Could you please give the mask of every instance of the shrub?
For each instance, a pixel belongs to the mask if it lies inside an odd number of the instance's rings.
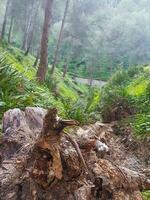
[[[149,101],[150,99],[150,82],[148,82],[146,89],[146,96]]]
[[[82,124],[89,123],[93,122],[97,120],[100,120],[100,111],[99,107],[100,97],[100,92],[96,90],[92,89],[94,90],[89,90],[89,93],[88,93],[86,98],[82,98],[72,101],[74,100],[66,99],[62,99],[62,101],[64,105],[65,114],[67,118],[70,118],[75,119],[82,123]]]
[[[150,198],[150,190],[149,190],[142,192],[142,197],[143,195],[144,200],[149,200]]]
[[[145,136],[150,136],[150,113],[149,115],[147,114],[140,114],[136,115],[134,119],[131,124],[131,125],[136,136],[142,137]]]
[[[137,75],[138,75],[144,71],[143,67],[138,65],[136,66],[130,66],[127,71],[128,76],[131,78],[133,78]]]
[[[133,104],[134,100],[130,95],[128,95],[124,87],[106,86],[104,90],[102,91],[101,104],[101,109],[102,117],[104,122],[109,122],[119,120],[123,118],[133,114],[134,112],[134,108]]]
[[[21,73],[23,65],[19,63],[19,68],[18,63],[16,68],[16,60],[10,59],[10,54],[6,53],[0,53],[0,119],[3,113],[7,110],[11,108],[24,108],[27,106],[37,106],[45,108],[52,107],[57,107],[61,116],[68,118],[72,118],[76,119],[82,123],[90,122],[97,118],[99,119],[99,113],[96,111],[98,107],[99,103],[100,94],[99,90],[92,89],[88,94],[88,89],[84,87],[80,88],[68,77],[66,77],[65,82],[62,78],[60,73],[56,73],[56,79],[51,77],[48,72],[46,77],[46,81],[44,85],[39,85],[34,78],[33,73],[30,75],[31,70],[26,70],[28,68],[23,68],[26,72]],[[85,95],[84,98],[80,95]],[[32,79],[28,78],[31,77]]]
[[[20,108],[24,108],[27,106],[39,106],[46,107],[51,106],[53,102],[51,96],[50,98],[50,93],[49,93],[43,89],[37,86],[37,83],[33,81],[32,82],[27,79],[24,75],[20,73],[12,67],[12,65],[8,63],[7,59],[7,55],[8,54],[4,53],[0,55],[0,117],[1,119],[3,113],[8,109],[17,107]]]
[[[108,84],[112,85],[112,84],[116,86],[122,86],[127,82],[129,81],[129,77],[127,71],[123,69],[122,69],[118,71],[112,76],[112,77],[108,83]]]

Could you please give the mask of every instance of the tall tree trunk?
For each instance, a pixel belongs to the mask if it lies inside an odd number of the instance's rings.
[[[29,36],[29,32],[31,25],[31,15],[28,19],[27,25],[24,35],[22,46],[21,50],[22,48],[22,50],[26,50],[27,46],[28,36]]]
[[[29,38],[29,40],[27,48],[25,54],[26,57],[29,53],[31,46],[33,36],[33,32],[32,32]]]
[[[52,12],[52,8],[53,0],[46,0],[45,15],[43,29],[41,41],[40,58],[40,62],[37,73],[37,78],[40,83],[43,83],[45,79],[46,72],[48,63],[48,39],[50,26],[51,22]]]
[[[28,39],[30,31],[32,24],[33,10],[34,5],[34,1],[31,2],[31,6],[29,9],[27,8],[26,12],[27,10],[26,20],[24,33],[22,47],[21,48],[22,50],[26,50],[27,46]]]
[[[9,30],[8,39],[8,43],[11,43],[11,35],[13,26],[14,18],[12,16],[11,19]]]
[[[36,67],[38,63],[40,53],[40,49],[38,49],[37,52],[36,58],[34,63],[33,66],[34,67]]]
[[[68,62],[67,58],[66,57],[65,62],[63,66],[63,77],[64,79],[67,73],[68,63]]]
[[[31,19],[31,24],[27,39],[27,48],[25,54],[27,56],[29,52],[31,47],[34,34],[35,33],[36,21],[39,9],[39,5],[40,5],[38,1],[38,4],[35,5],[34,10],[35,10],[33,14],[32,21]]]
[[[60,31],[57,43],[56,47],[56,51],[54,57],[54,61],[52,65],[51,74],[55,73],[54,72],[57,61],[58,53],[61,41],[61,39],[64,27],[66,17],[68,10],[70,0],[67,0],[66,3],[66,5],[63,18]]]
[[[24,50],[26,49],[27,41],[28,33],[30,26],[30,24],[31,16],[27,16],[25,28],[23,37],[23,41],[22,44],[21,49]]]
[[[5,14],[4,19],[2,27],[1,35],[1,39],[4,39],[6,28],[7,20],[7,16],[10,2],[10,0],[7,0]]]

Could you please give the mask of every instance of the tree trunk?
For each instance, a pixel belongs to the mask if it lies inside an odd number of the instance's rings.
[[[47,69],[48,63],[48,43],[49,31],[51,23],[52,12],[52,8],[53,0],[48,0],[46,1],[45,14],[44,23],[43,27],[43,31],[41,40],[40,57],[40,62],[37,73],[37,78],[40,83],[43,83],[44,82]]]
[[[28,13],[27,17],[26,21],[27,19],[25,29],[24,31],[23,40],[21,48],[23,50],[25,50],[27,45],[27,40],[30,27],[31,23],[31,15],[29,14]],[[30,12],[29,11],[29,13],[30,13]]]
[[[4,19],[2,27],[1,35],[1,39],[4,39],[6,28],[7,20],[7,16],[10,2],[10,0],[7,0],[5,14]]]
[[[40,4],[38,2],[38,5],[35,5],[34,11],[35,9],[34,14],[32,18],[34,19],[31,20],[31,24],[30,29],[28,34],[27,43],[27,48],[25,54],[25,56],[27,56],[30,50],[32,43],[33,38],[35,31],[36,21],[39,9],[38,11],[38,9]]]
[[[40,48],[39,50],[38,48],[36,58],[34,63],[33,66],[34,67],[36,67],[38,63],[39,59],[40,52]]]
[[[34,6],[35,1],[32,1],[30,6],[30,3],[29,6],[31,7],[28,8],[27,6],[26,10],[27,8],[26,12],[27,10],[26,20],[24,33],[22,47],[21,48],[22,50],[26,50],[27,48],[28,36],[29,38],[30,31],[32,24],[33,13],[34,11],[33,12]]]
[[[66,3],[66,5],[63,18],[60,31],[57,43],[56,47],[56,51],[54,56],[54,60],[52,65],[51,74],[55,73],[54,72],[57,61],[58,53],[61,41],[63,31],[66,17],[68,10],[70,0],[67,0]]]
[[[123,166],[119,166],[124,163],[120,161],[120,165],[116,164],[116,160],[119,155],[122,156],[122,148],[113,145],[116,140],[116,137],[111,139],[112,133],[108,124],[97,123],[82,129],[74,129],[75,133],[72,136],[76,142],[78,151],[82,152],[83,159],[88,167],[88,172],[81,162],[80,157],[74,145],[66,137],[63,133],[63,128],[68,125],[69,126],[77,124],[74,120],[63,120],[57,116],[57,109],[52,109],[47,112],[43,109],[39,108],[27,108],[23,111],[17,109],[13,109],[6,112],[3,119],[3,130],[4,134],[0,142],[0,199],[3,200],[34,200],[41,199],[48,200],[52,199],[77,200],[109,200],[107,199],[116,200],[143,200],[140,191],[150,189],[150,181],[149,177],[144,175],[140,169],[134,171]],[[99,156],[102,146],[98,146],[101,137],[108,142],[111,149],[111,154],[108,160],[108,154],[105,159]],[[132,163],[128,158],[125,153],[125,160]]]
[[[12,16],[11,19],[9,30],[8,39],[8,43],[11,43],[11,35],[13,26],[14,18]]]
[[[65,59],[65,62],[63,66],[63,77],[64,79],[67,73],[67,70],[68,66],[67,59]]]
[[[93,76],[93,70],[92,66],[94,65],[90,65],[88,68],[89,78],[88,83],[90,87],[92,87],[93,81],[92,74]]]

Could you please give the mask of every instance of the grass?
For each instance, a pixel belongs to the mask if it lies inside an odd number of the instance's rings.
[[[150,67],[138,66],[136,66],[131,68],[124,70],[126,69],[121,69],[115,73],[103,90],[102,92],[101,103],[102,115],[107,119],[110,115],[115,116],[116,114],[117,113],[115,113],[117,109],[119,110],[117,114],[118,116],[121,121],[123,117],[119,115],[120,113],[124,113],[125,116],[129,118],[129,123],[130,123],[134,133],[136,137],[150,137],[150,83],[149,79],[150,71]],[[130,115],[132,115],[131,119]]]
[[[62,72],[57,69],[53,78],[52,79],[49,72],[50,70],[50,65],[47,72],[45,84],[41,85],[36,82],[36,70],[33,65],[35,59],[32,55],[25,56],[23,51],[13,47],[4,42],[0,42],[0,120],[4,112],[9,109],[17,107],[20,108],[24,108],[27,106],[36,106],[46,108],[53,107],[57,107],[60,115],[63,117],[68,117],[76,119],[83,123],[88,123],[95,118],[90,114],[97,110],[99,102],[98,94],[100,94],[100,90],[96,93],[91,94],[87,86],[75,83],[68,75],[64,78],[62,76]],[[91,109],[86,109],[88,105]],[[66,107],[66,102],[69,104]],[[90,98],[88,97],[93,96]]]
[[[148,190],[143,192],[142,191],[142,195],[144,199],[145,200],[150,200],[150,190]]]
[[[133,81],[128,85],[126,89],[128,94],[135,96],[138,96],[136,97],[143,95],[146,91],[147,86],[149,82],[149,80],[146,80],[145,77],[139,77]]]

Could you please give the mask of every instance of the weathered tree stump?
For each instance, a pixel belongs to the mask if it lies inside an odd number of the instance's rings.
[[[3,123],[3,130],[4,134],[0,144],[0,153],[1,157],[0,170],[0,200],[29,200],[33,199],[38,200],[42,199],[47,200],[95,200],[100,199],[105,200],[109,199],[116,200],[127,200],[131,199],[136,200],[142,200],[140,192],[144,189],[150,189],[150,180],[143,174],[118,165],[112,160],[105,158],[104,154],[107,153],[106,148],[103,148],[108,144],[103,145],[104,142],[111,138],[105,133],[110,130],[109,126],[98,123],[85,129],[79,129],[73,137],[77,142],[84,159],[88,168],[88,172],[83,165],[79,155],[73,145],[63,133],[62,129],[66,126],[74,125],[78,124],[72,120],[63,120],[57,117],[57,109],[52,109],[49,111],[39,108],[27,108],[23,111],[16,109],[10,110],[4,114]],[[103,151],[103,156],[101,157],[98,151]]]

